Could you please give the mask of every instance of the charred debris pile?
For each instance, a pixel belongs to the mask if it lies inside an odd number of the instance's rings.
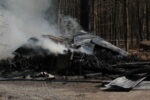
[[[43,38],[47,38],[57,43],[60,43],[65,45],[67,49],[64,53],[65,54],[51,54],[45,49],[35,44],[39,41],[38,38],[30,38],[27,43],[22,46],[12,53],[16,56],[12,59],[2,60],[0,62],[1,74],[3,75],[7,74],[11,72],[18,71],[22,72],[24,71],[43,72],[47,72],[56,75],[64,75],[68,76],[79,75],[90,77],[94,76],[95,79],[98,74],[98,77],[102,77],[100,76],[106,77],[110,79],[113,79],[119,76],[126,75],[132,75],[135,73],[144,73],[149,70],[147,70],[150,64],[149,62],[140,62],[142,61],[133,56],[129,56],[129,54],[125,51],[111,44],[98,36],[82,31],[81,31],[72,38],[64,37],[57,37],[49,35],[42,36]],[[32,42],[32,46],[28,46],[28,42]]]
[[[72,36],[62,36],[58,37],[56,36],[48,35],[40,36],[44,39],[48,39],[57,44],[60,44],[64,46],[63,52],[59,53],[55,52],[51,53],[47,48],[43,48],[40,44],[39,46],[40,39],[35,37],[31,38],[23,45],[15,50],[13,53],[15,55],[13,59],[0,60],[0,75],[2,79],[10,79],[14,78],[32,79],[40,79],[44,80],[57,78],[54,76],[59,76],[59,80],[63,76],[81,76],[85,79],[89,79],[110,80],[114,80],[106,85],[102,85],[102,90],[114,90],[129,91],[134,88],[138,86],[143,89],[143,87],[138,84],[144,84],[143,81],[147,79],[149,81],[150,71],[150,61],[143,61],[134,56],[129,55],[126,51],[117,47],[106,41],[98,36],[89,33],[84,31],[81,31],[76,34]],[[57,46],[56,44],[51,46]],[[143,86],[145,90],[145,85],[143,85]],[[56,49],[59,50],[59,48]]]

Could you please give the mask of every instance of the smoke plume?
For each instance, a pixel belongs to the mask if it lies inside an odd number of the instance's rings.
[[[51,10],[51,11],[49,15],[55,15],[56,12],[52,12],[52,10],[55,7],[52,2],[54,0],[0,0],[0,59],[2,58],[13,57],[12,52],[19,47],[25,43],[29,38],[34,37],[39,37],[42,35],[46,35],[50,34],[57,35],[59,34],[59,31],[56,24],[50,22],[53,20],[54,16],[52,17],[49,16],[49,20],[52,20],[48,22],[46,12],[47,14],[48,10]],[[48,49],[50,53],[61,53],[61,55],[66,48],[63,45],[54,43],[53,41],[41,39],[41,47]]]

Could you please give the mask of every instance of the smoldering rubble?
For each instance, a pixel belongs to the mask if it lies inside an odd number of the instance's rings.
[[[124,90],[128,91],[134,88],[145,80],[149,80],[149,76],[150,68],[149,70],[150,62],[148,61],[143,61],[134,56],[130,56],[126,51],[106,41],[100,37],[91,33],[84,31],[79,24],[70,17],[66,17],[61,19],[60,25],[61,29],[59,29],[57,25],[53,25],[53,23],[48,23],[51,22],[45,18],[49,17],[44,14],[49,9],[53,8],[51,4],[51,0],[44,0],[44,2],[40,0],[4,0],[0,0],[0,29],[1,29],[0,33],[1,37],[0,36],[1,47],[0,54],[5,56],[10,57],[10,54],[14,56],[10,58],[1,59],[0,64],[0,72],[1,80],[21,79],[42,80],[47,80],[56,79],[65,76],[65,77],[72,76],[81,76],[85,79],[98,79],[103,81],[116,79],[115,80],[104,86],[103,90],[108,90],[115,89]]]
[[[37,73],[44,73],[43,76],[51,76],[51,74],[59,76],[82,76],[85,78],[90,79],[111,80],[117,78],[117,79],[108,84],[105,88],[102,89],[107,90],[114,89],[125,90],[129,90],[135,87],[139,84],[146,79],[148,79],[150,70],[149,68],[150,64],[150,62],[144,62],[141,60],[133,56],[131,56],[125,51],[115,46],[101,38],[100,37],[84,31],[79,31],[75,36],[74,34],[73,38],[60,36],[44,35],[40,37],[43,39],[49,39],[49,40],[54,42],[54,43],[63,45],[65,48],[62,54],[58,54],[52,53],[46,48],[39,44],[42,40],[39,38],[34,37],[29,39],[25,44],[15,50],[13,53],[16,56],[12,59],[1,60],[0,64],[1,72],[1,76],[7,78],[14,78],[22,76],[21,78],[28,78],[33,79],[38,78],[34,76],[40,75]],[[49,78],[54,80],[54,77]],[[45,79],[49,79],[48,77]]]

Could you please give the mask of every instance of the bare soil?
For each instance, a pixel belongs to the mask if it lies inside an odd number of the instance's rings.
[[[150,91],[139,91],[139,90],[128,92],[104,92],[99,89],[100,83],[57,83],[45,82],[19,81],[5,81],[1,82],[0,83],[0,100],[150,100]]]

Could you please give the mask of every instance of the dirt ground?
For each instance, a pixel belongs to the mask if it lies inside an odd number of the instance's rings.
[[[150,91],[138,90],[129,92],[104,92],[99,89],[99,85],[102,85],[99,83],[62,83],[40,82],[22,81],[8,81],[10,82],[4,81],[6,82],[2,81],[4,82],[0,82],[0,100],[150,100]]]

